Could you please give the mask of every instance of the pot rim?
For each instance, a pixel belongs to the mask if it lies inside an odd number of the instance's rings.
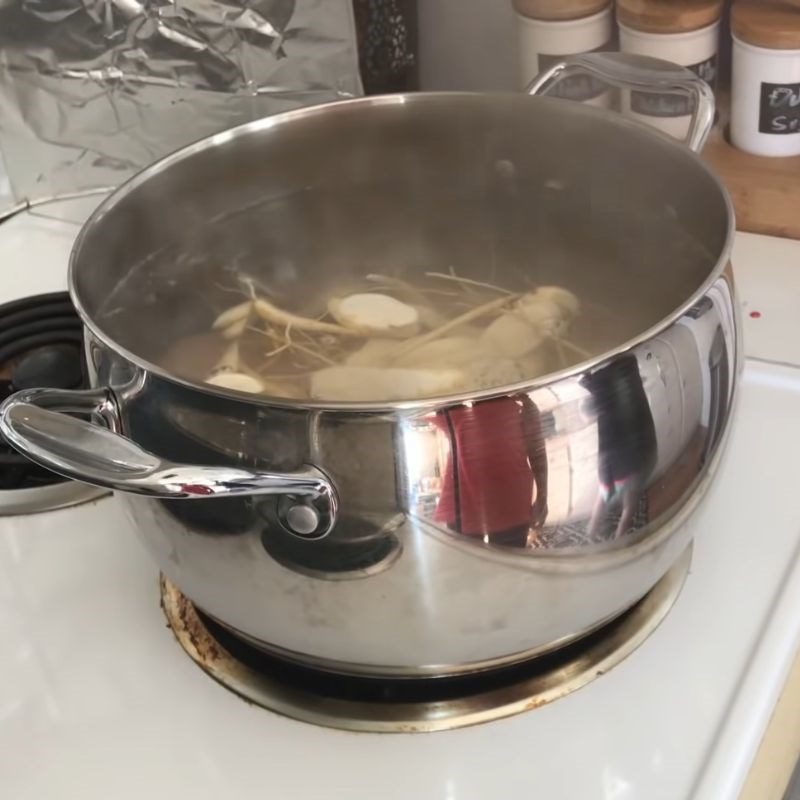
[[[735,230],[735,211],[729,193],[718,176],[700,155],[675,138],[638,120],[630,119],[615,111],[579,103],[567,103],[557,98],[510,92],[490,93],[494,99],[523,97],[527,102],[556,105],[564,113],[582,114],[618,125],[621,130],[643,130],[693,161],[715,184],[727,208],[727,227],[724,244],[713,268],[694,292],[670,314],[636,336],[594,357],[537,378],[488,389],[406,401],[384,402],[350,401],[330,402],[292,399],[228,390],[180,377],[136,355],[116,342],[96,324],[82,302],[76,286],[77,263],[83,243],[90,231],[99,225],[102,217],[152,176],[197,153],[249,134],[290,123],[294,120],[328,114],[341,108],[401,105],[418,102],[428,102],[437,98],[469,97],[480,98],[488,96],[487,92],[467,91],[429,91],[424,92],[358,97],[294,109],[248,122],[195,141],[167,155],[141,170],[110,193],[84,223],[71,250],[68,271],[69,293],[82,322],[97,340],[141,369],[168,381],[205,394],[265,406],[306,411],[394,413],[399,412],[425,412],[512,395],[526,394],[591,371],[654,338],[677,322],[717,281],[729,264]]]

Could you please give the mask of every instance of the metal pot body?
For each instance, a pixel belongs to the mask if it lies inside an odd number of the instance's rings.
[[[645,398],[650,420],[631,415],[630,426],[600,433],[615,397],[587,391],[587,374],[576,375],[526,393],[526,404],[535,409],[548,462],[546,520],[533,530],[525,517],[499,531],[491,528],[500,507],[534,505],[535,480],[529,460],[518,456],[524,409],[518,393],[463,406],[389,414],[293,410],[211,396],[143,371],[88,335],[95,385],[112,386],[118,402],[120,430],[143,447],[184,463],[245,466],[253,470],[289,470],[305,463],[319,465],[338,490],[340,509],[337,525],[324,539],[304,539],[280,520],[281,499],[271,496],[168,500],[118,493],[159,568],[206,613],[267,649],[293,659],[338,671],[398,675],[447,674],[496,666],[535,655],[589,631],[630,607],[658,581],[691,542],[692,515],[712,479],[731,411],[737,368],[734,295],[729,270],[681,320],[624,356],[635,360],[635,369],[617,371],[610,391]],[[455,478],[465,493],[472,473],[510,467],[524,478],[505,492],[496,483],[489,494],[474,490],[470,515],[485,519],[480,534],[437,512]],[[619,530],[629,491],[634,493],[632,518]],[[458,445],[469,446],[471,434],[477,452],[453,455]],[[616,487],[606,482],[625,459]]]
[[[539,654],[595,629],[633,605],[663,576],[692,540],[691,516],[713,477],[729,423],[741,355],[733,280],[728,260],[733,228],[730,204],[718,182],[688,149],[611,114],[558,100],[449,95],[418,95],[364,100],[277,117],[205,141],[151,168],[113,196],[86,226],[73,254],[72,291],[85,323],[93,392],[28,391],[7,400],[0,411],[1,432],[31,458],[71,477],[115,489],[159,567],[201,610],[259,646],[288,658],[340,672],[399,676],[444,675],[497,667]],[[282,254],[265,277],[290,288],[306,263],[319,283],[342,265],[405,257],[457,255],[475,278],[486,277],[491,255],[541,283],[571,277],[583,294],[608,305],[630,334],[623,346],[549,379],[475,395],[384,407],[273,402],[188,382],[154,365],[147,353],[164,335],[159,319],[197,331],[196,307],[169,292],[189,275],[201,283],[204,268],[186,252],[192,239],[202,255],[217,246],[211,230],[190,225],[198,216],[219,221],[230,205],[256,202],[261,170],[275,179],[275,207],[259,229]],[[714,117],[704,83],[669,66],[598,56],[554,67],[538,86],[576,69],[629,87],[669,92],[689,86],[698,107],[692,136]],[[358,142],[344,161],[317,164],[296,208],[284,205],[280,189],[316,158],[329,130],[332,142]],[[154,270],[130,277],[125,263],[156,258]],[[260,152],[286,157],[247,170]],[[435,133],[443,128],[460,131],[450,148]],[[338,174],[352,177],[353,192],[337,192]],[[91,412],[98,425],[58,412]],[[127,293],[121,305],[106,302],[121,286]],[[242,257],[235,236],[226,257]]]

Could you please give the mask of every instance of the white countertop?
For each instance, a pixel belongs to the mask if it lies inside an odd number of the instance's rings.
[[[733,255],[733,263],[745,319],[745,346],[748,357],[796,366],[800,366],[800,242],[745,233],[738,233]]]

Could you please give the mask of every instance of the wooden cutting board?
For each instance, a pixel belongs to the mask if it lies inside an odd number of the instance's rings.
[[[800,239],[800,157],[772,158],[751,155],[733,148],[723,137],[719,131],[715,131],[710,138],[703,153],[705,159],[721,178],[731,195],[736,211],[738,230],[796,239]]]

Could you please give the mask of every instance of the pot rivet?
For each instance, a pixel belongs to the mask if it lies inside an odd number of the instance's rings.
[[[320,523],[320,516],[317,510],[313,506],[301,503],[297,503],[289,507],[286,511],[284,517],[284,521],[288,529],[295,534],[302,536],[307,536],[314,533],[317,529]]]

